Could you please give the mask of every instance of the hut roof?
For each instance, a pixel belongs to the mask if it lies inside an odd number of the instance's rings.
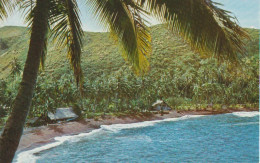
[[[57,108],[55,113],[49,112],[48,113],[48,117],[52,120],[58,120],[71,119],[75,119],[79,116],[78,115],[74,113],[73,109],[71,107],[69,108]]]
[[[164,103],[165,102],[161,100],[157,100],[156,102],[152,104],[153,107]]]
[[[152,106],[151,110],[158,110],[156,111],[163,110],[167,110],[168,111],[173,109],[171,107],[167,105],[167,103],[161,100],[157,100],[156,102],[152,104]]]

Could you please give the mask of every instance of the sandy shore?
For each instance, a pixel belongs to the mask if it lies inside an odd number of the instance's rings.
[[[186,115],[210,115],[228,113],[244,111],[258,111],[258,108],[252,109],[247,109],[228,109],[224,111],[215,112],[213,111],[179,111],[181,112],[172,111],[168,114],[162,116],[159,114],[155,114],[149,117],[145,116],[141,117],[140,116],[120,117],[106,116],[102,119],[96,121],[93,119],[84,119],[79,121],[69,122],[65,122],[57,124],[50,124],[46,126],[43,126],[35,128],[31,128],[25,129],[24,133],[22,137],[18,148],[18,152],[21,151],[31,149],[38,146],[54,141],[54,137],[68,135],[73,135],[81,133],[86,133],[98,128],[102,125],[121,124],[132,123],[146,121],[156,120],[160,120],[168,118],[175,118],[180,117]]]

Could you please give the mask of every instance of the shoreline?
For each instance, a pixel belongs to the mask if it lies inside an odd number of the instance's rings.
[[[140,122],[157,120],[161,120],[169,118],[178,118],[187,115],[213,115],[229,113],[238,112],[242,112],[259,111],[259,108],[243,108],[239,109],[229,109],[218,111],[207,111],[209,110],[203,111],[170,111],[169,114],[165,114],[162,116],[159,114],[154,114],[151,116],[129,116],[123,117],[105,116],[101,119],[97,120],[91,119],[83,119],[78,121],[68,122],[63,122],[54,124],[50,124],[46,126],[42,126],[33,128],[26,128],[23,134],[18,148],[17,153],[35,148],[55,141],[54,138],[56,137],[72,135],[77,135],[83,133],[88,133],[96,129],[99,129],[101,125],[123,124],[127,124]]]

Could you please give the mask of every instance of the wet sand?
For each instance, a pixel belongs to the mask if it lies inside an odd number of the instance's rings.
[[[71,135],[75,135],[81,133],[87,133],[95,129],[98,129],[101,125],[122,124],[134,123],[138,122],[156,120],[160,120],[168,118],[175,118],[180,117],[186,115],[211,115],[228,113],[244,111],[258,111],[258,108],[250,109],[243,108],[241,109],[229,109],[222,111],[182,111],[176,112],[178,111],[172,111],[168,114],[164,114],[162,117],[160,114],[155,114],[148,116],[141,116],[143,117],[137,116],[119,117],[109,116],[105,116],[101,119],[97,120],[91,119],[85,119],[78,121],[70,122],[66,122],[54,124],[50,124],[46,126],[44,126],[33,128],[29,128],[25,129],[18,148],[18,152],[31,149],[38,146],[54,141],[54,138],[58,136]]]

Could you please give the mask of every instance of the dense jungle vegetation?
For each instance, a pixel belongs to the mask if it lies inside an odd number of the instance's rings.
[[[150,71],[144,76],[136,76],[122,58],[119,50],[117,44],[110,39],[109,33],[99,33],[87,32],[84,42],[84,47],[82,57],[82,64],[85,79],[84,82],[83,97],[74,82],[73,73],[69,68],[69,64],[66,58],[66,50],[62,49],[57,49],[54,44],[49,43],[49,47],[48,56],[44,67],[39,75],[38,82],[33,100],[29,117],[33,117],[46,115],[47,111],[51,111],[58,107],[73,106],[79,108],[89,115],[98,113],[135,112],[146,111],[158,99],[162,99],[175,109],[179,110],[188,109],[204,109],[209,104],[213,105],[213,109],[221,109],[222,105],[229,107],[242,106],[236,104],[244,104],[243,107],[258,107],[259,99],[258,89],[259,79],[259,73],[258,69],[259,63],[259,30],[255,29],[246,29],[249,33],[252,39],[245,41],[248,52],[248,56],[241,56],[241,63],[236,65],[227,63],[219,63],[215,58],[207,58],[196,53],[179,37],[170,32],[162,25],[151,26],[153,51],[150,61]],[[17,92],[28,48],[29,33],[27,28],[21,27],[4,27],[0,29],[0,118],[3,124],[9,112]]]

